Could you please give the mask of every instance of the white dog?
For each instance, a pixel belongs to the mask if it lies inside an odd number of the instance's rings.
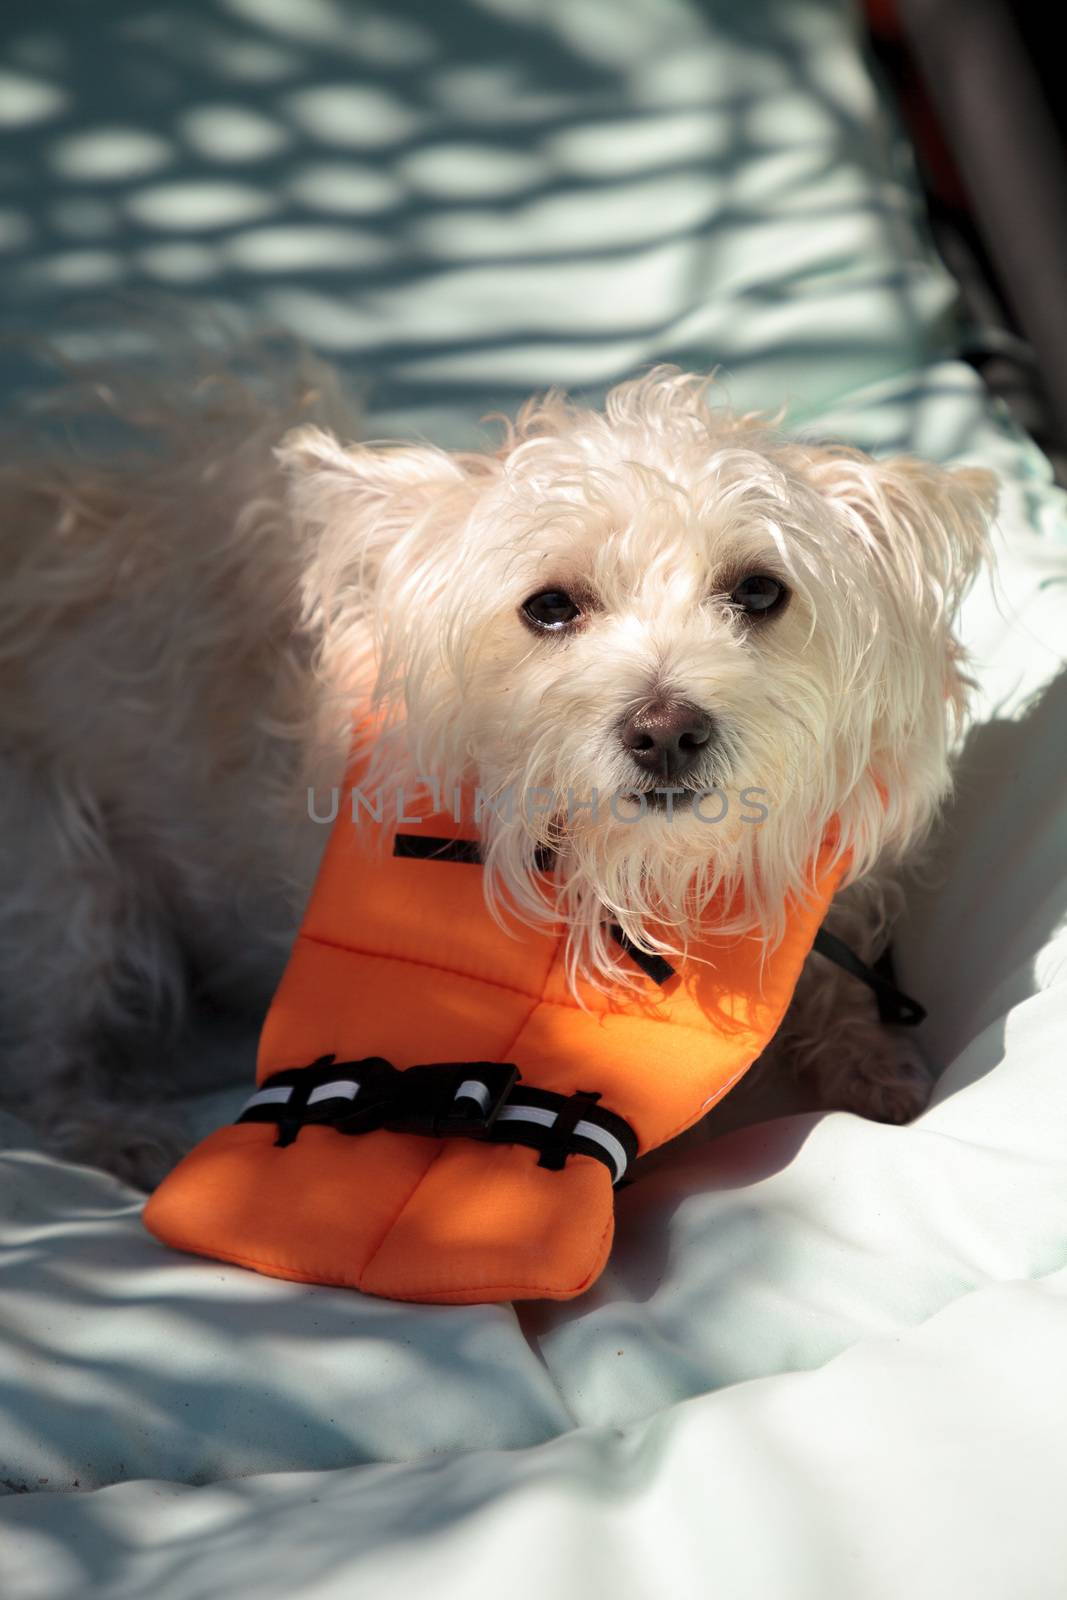
[[[554,394],[526,406],[495,453],[458,455],[427,446],[343,444],[330,432],[264,405],[234,379],[197,388],[175,418],[104,393],[144,445],[102,464],[54,450],[4,473],[0,663],[3,782],[0,885],[0,1097],[36,1124],[49,1147],[149,1185],[174,1160],[183,1138],[159,1098],[182,1081],[172,1042],[191,986],[227,1005],[266,1006],[327,832],[309,818],[308,785],[338,781],[360,711],[376,708],[369,783],[472,782],[488,796],[554,796],[550,804],[485,807],[486,892],[505,925],[548,916],[566,922],[574,979],[625,983],[632,968],[605,930],[613,920],[639,945],[678,955],[718,889],[736,895],[738,925],[779,938],[788,894],[803,889],[815,849],[833,826],[852,866],[829,923],[867,961],[884,945],[897,898],[888,875],[923,837],[945,796],[964,685],[952,613],[984,554],[994,495],[988,475],[793,443],[762,418],[736,415],[710,398],[708,381],[662,369],[613,390],[601,415]],[[908,1039],[880,1026],[870,990],[814,955],[769,1059],[813,1077],[822,1103],[901,1121],[925,1104],[929,1079]],[[554,849],[554,887],[547,903],[531,869],[546,844]]]

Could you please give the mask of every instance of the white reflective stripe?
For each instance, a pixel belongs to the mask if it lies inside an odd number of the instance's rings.
[[[307,1104],[311,1105],[326,1099],[341,1098],[351,1100],[355,1098],[359,1091],[360,1087],[359,1083],[351,1080],[337,1080],[319,1086],[312,1090],[308,1097]]]
[[[622,1178],[627,1168],[628,1160],[624,1146],[612,1133],[588,1120],[582,1119],[575,1126],[574,1133],[599,1144],[611,1158],[616,1181]],[[517,1120],[536,1123],[548,1127],[553,1126],[558,1114],[545,1108],[523,1105],[506,1105],[499,1113],[497,1121]]]
[[[465,1080],[456,1092],[455,1099],[474,1099],[479,1105],[483,1113],[488,1111],[491,1097],[487,1086],[479,1080]]]
[[[625,1150],[620,1141],[611,1133],[597,1124],[583,1119],[576,1124],[574,1131],[575,1135],[584,1137],[599,1144],[610,1156],[615,1168],[616,1181],[622,1178],[626,1170],[628,1162]]]
[[[291,1086],[277,1086],[260,1090],[249,1099],[242,1109],[242,1114],[252,1108],[261,1105],[280,1103],[286,1103],[291,1099],[293,1091]]]
[[[557,1113],[546,1108],[524,1105],[505,1105],[498,1114],[497,1121],[514,1120],[519,1120],[537,1123],[546,1126],[551,1126],[556,1121]]]

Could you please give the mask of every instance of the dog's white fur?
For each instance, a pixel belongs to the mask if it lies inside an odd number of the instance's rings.
[[[732,414],[700,379],[662,368],[613,390],[601,415],[554,394],[527,404],[494,453],[458,455],[424,445],[342,445],[331,431],[269,406],[236,380],[218,381],[167,415],[103,395],[146,443],[109,461],[37,451],[3,472],[0,716],[3,773],[0,878],[1,1096],[35,1122],[53,1147],[149,1183],[181,1146],[170,1119],[143,1105],[182,1072],[165,1048],[191,982],[227,1003],[267,1003],[326,832],[307,817],[307,785],[336,782],[348,754],[354,713],[373,711],[367,788],[412,792],[426,777],[482,789],[487,894],[501,921],[563,919],[575,982],[626,983],[633,969],[605,932],[613,919],[643,946],[680,957],[713,895],[733,906],[731,924],[780,938],[788,896],[805,890],[816,850],[831,833],[852,864],[832,920],[869,959],[884,941],[896,895],[883,886],[924,835],[945,796],[965,685],[952,625],[957,602],[983,556],[995,496],[989,475],[790,441],[764,418]],[[812,956],[790,1018],[769,1055],[817,1075],[823,1100],[898,1120],[920,1109],[928,1085],[912,1049],[879,1028],[868,991]],[[732,809],[714,826],[685,809],[625,821],[603,800],[649,786],[618,738],[627,715],[660,701],[687,701],[712,715],[715,732],[691,781],[725,791]],[[581,597],[582,618],[560,636],[538,636],[521,618],[523,600],[549,588]],[[792,594],[779,614],[746,618],[729,596],[747,573],[776,575]],[[742,821],[745,790],[763,790],[763,824]],[[553,878],[530,870],[544,844],[556,851]]]

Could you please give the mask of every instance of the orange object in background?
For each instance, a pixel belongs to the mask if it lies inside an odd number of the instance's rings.
[[[769,956],[760,937],[723,940],[710,929],[678,974],[609,996],[589,987],[580,1005],[566,983],[561,930],[503,932],[486,909],[476,848],[453,860],[385,855],[364,824],[353,824],[346,792],[295,947],[262,1032],[256,1080],[268,1090],[254,1117],[214,1132],[181,1163],[149,1200],[143,1216],[147,1227],[166,1244],[284,1278],[350,1287],[399,1300],[463,1303],[577,1296],[594,1282],[607,1261],[613,1234],[613,1183],[627,1162],[606,1153],[626,1143],[618,1118],[633,1130],[639,1154],[664,1143],[700,1119],[746,1071],[777,1029],[845,864],[826,849],[809,902],[795,906],[783,944]],[[595,1134],[552,1166],[544,1150],[498,1139],[521,1125],[501,1113],[488,1139],[390,1130],[339,1131],[359,1118],[360,1096],[376,1076],[397,1087],[388,1065],[470,1063],[423,1068],[429,1071],[477,1082],[480,1063],[514,1063],[521,1076],[509,1099],[569,1097],[553,1111],[535,1108],[525,1131],[541,1132],[557,1115]],[[353,1093],[336,1120],[285,1128],[284,1090],[268,1085],[280,1073],[299,1086],[294,1068],[316,1071],[312,1098]],[[422,823],[418,838],[456,840],[462,835],[450,815]]]
[[[901,116],[919,156],[925,189],[940,203],[965,213],[970,212],[970,201],[956,162],[948,146],[938,117],[914,60],[905,29],[899,17],[896,0],[864,0],[863,7],[872,39],[892,82]]]

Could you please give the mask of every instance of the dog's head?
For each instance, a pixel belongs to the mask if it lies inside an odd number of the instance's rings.
[[[832,825],[858,876],[880,857],[907,849],[928,825],[948,786],[948,753],[965,686],[952,627],[954,608],[983,555],[995,495],[989,475],[790,442],[763,419],[738,416],[707,400],[708,382],[662,369],[611,392],[603,415],[580,409],[558,394],[526,406],[496,455],[459,456],[424,447],[342,447],[316,430],[290,436],[280,454],[293,479],[296,516],[315,536],[308,600],[323,630],[325,673],[349,694],[373,657],[374,690],[387,730],[376,754],[378,779],[399,784],[429,774],[480,789],[490,893],[529,914],[566,917],[577,968],[604,973],[617,959],[604,933],[605,912],[643,943],[655,923],[661,950],[680,952],[712,894],[728,891],[743,923],[780,935],[786,897],[807,883],[814,853]],[[544,844],[558,853],[554,889],[532,870]]]

